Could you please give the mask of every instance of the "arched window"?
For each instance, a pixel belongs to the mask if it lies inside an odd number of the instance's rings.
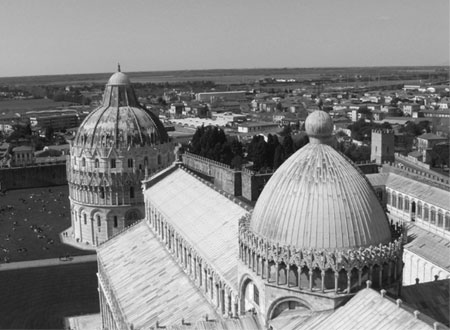
[[[386,190],[386,194],[387,202],[388,205],[391,205],[391,192],[388,190]]]
[[[128,168],[132,168],[133,166],[133,159],[128,159]]]
[[[117,228],[118,226],[118,220],[117,216],[114,216],[113,219],[113,224],[114,228]]]
[[[423,220],[425,221],[429,221],[429,208],[427,204],[424,204]]]
[[[431,207],[430,216],[430,223],[432,224],[436,224],[436,211],[434,207]]]
[[[405,211],[409,211],[410,205],[409,201],[409,197],[407,196],[405,196],[404,203],[404,209]]]
[[[418,201],[417,204],[417,209],[416,214],[417,218],[421,219],[422,217],[422,202]]]
[[[282,263],[279,263],[278,275],[278,279],[279,283],[277,284],[283,285],[287,284],[287,277],[286,270],[287,272],[286,265],[284,262],[280,262]]]
[[[105,194],[104,187],[101,187],[99,188],[100,198],[103,199],[105,198]]]
[[[397,196],[396,192],[392,192],[392,205],[393,207],[397,207]]]
[[[110,167],[112,168],[116,168],[116,159],[112,158],[110,161]]]
[[[289,281],[288,286],[291,287],[298,287],[298,269],[296,265],[290,265],[289,276]]]
[[[398,209],[403,210],[403,197],[400,193],[398,196]]]
[[[86,166],[86,162],[85,158],[82,158],[82,166],[85,167]]]
[[[87,215],[84,213],[83,215],[84,225],[88,224],[87,223]]]
[[[101,224],[101,220],[100,215],[98,215],[96,216],[97,222],[97,226],[99,226],[100,228]]]
[[[94,167],[97,168],[99,168],[99,160],[97,159],[95,159]]]
[[[135,187],[130,187],[129,191],[130,193],[130,198],[134,198],[135,197],[134,188]]]
[[[443,214],[442,210],[439,209],[438,211],[437,220],[437,226],[441,228],[443,227]]]
[[[444,224],[444,228],[446,231],[450,231],[450,213],[448,212],[445,213]]]

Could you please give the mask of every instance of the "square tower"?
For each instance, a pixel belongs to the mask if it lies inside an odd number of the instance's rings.
[[[394,153],[395,149],[394,140],[395,142],[394,131],[390,129],[373,129],[371,137],[371,161],[375,161],[377,164],[381,164],[387,161],[390,162],[394,162],[395,158]]]

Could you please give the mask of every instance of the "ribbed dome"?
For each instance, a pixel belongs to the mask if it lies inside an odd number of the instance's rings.
[[[116,72],[111,77],[106,86],[103,98],[103,104],[88,115],[79,128],[74,140],[74,146],[91,147],[95,146],[100,147],[105,147],[126,148],[132,146],[140,146],[164,143],[168,141],[168,136],[163,125],[155,115],[143,108],[138,102],[128,76],[121,72]]]
[[[325,112],[317,111],[308,117],[306,125],[309,133],[315,132],[316,141],[306,145],[289,158],[273,175],[262,192],[255,206],[250,222],[250,230],[256,234],[273,242],[300,248],[319,248],[327,249],[361,247],[388,243],[391,239],[391,233],[386,215],[372,188],[365,177],[348,160],[326,143],[331,120]]]

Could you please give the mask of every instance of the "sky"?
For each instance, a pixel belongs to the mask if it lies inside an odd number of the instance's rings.
[[[179,70],[245,68],[277,68],[381,66],[449,65],[449,0],[443,0],[247,0],[16,0],[0,0],[0,77],[84,73],[114,72],[119,61],[124,72]]]

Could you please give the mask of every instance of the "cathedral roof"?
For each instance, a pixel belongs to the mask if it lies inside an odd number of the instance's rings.
[[[119,71],[113,74],[106,85],[104,93],[102,105],[89,114],[80,126],[73,142],[73,146],[89,147],[105,147],[126,148],[136,146],[153,145],[168,142],[168,136],[163,125],[156,115],[145,109],[138,102],[130,81],[127,75]]]
[[[218,315],[196,286],[176,263],[173,258],[149,228],[147,222],[142,221],[121,234],[98,247],[97,255],[100,269],[99,276],[103,290],[109,291],[109,295],[114,297],[122,317],[136,329],[148,329],[158,322],[162,325],[181,324],[182,318],[187,322],[194,322],[201,319],[207,314],[213,319],[217,319]]]
[[[368,181],[364,176],[353,164],[330,145],[332,140],[332,120],[324,111],[315,111],[306,119],[305,126],[311,141],[285,161],[269,180],[256,203],[250,222],[250,231],[274,243],[300,248],[328,249],[362,247],[387,243],[391,240],[391,234],[386,214]]]
[[[168,169],[166,177],[162,171],[153,178],[151,184],[144,192],[145,200],[159,210],[163,210],[166,221],[171,224],[175,231],[183,235],[184,240],[188,242],[204,260],[210,264],[221,277],[225,279],[229,286],[237,289],[238,285],[236,273],[237,269],[237,260],[239,255],[237,242],[238,238],[238,220],[246,215],[248,211],[208,185],[182,169],[174,166],[172,170]]]

